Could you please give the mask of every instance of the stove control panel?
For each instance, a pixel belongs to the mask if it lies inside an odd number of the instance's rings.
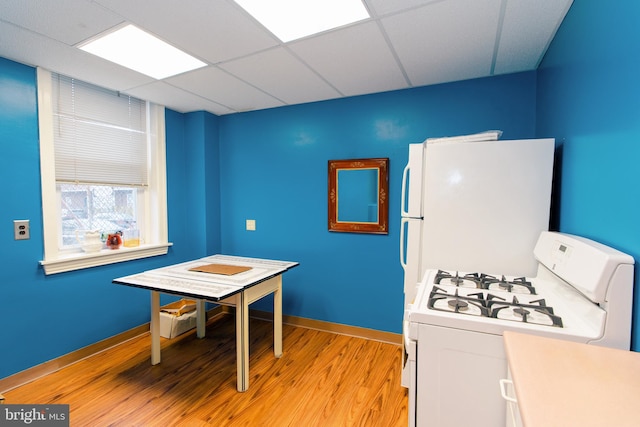
[[[557,276],[577,289],[595,303],[604,302],[609,282],[619,264],[634,264],[633,257],[599,243],[582,237],[556,232],[542,232],[534,250],[535,258]]]
[[[555,271],[565,265],[568,261],[571,256],[573,249],[568,243],[558,240],[557,239],[551,249],[551,258],[553,261],[553,265],[549,268],[554,271]]]

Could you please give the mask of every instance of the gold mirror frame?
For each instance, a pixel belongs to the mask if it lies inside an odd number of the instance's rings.
[[[370,159],[328,160],[328,231],[359,233],[388,234],[388,176],[389,158],[368,158]],[[349,221],[339,220],[339,185],[338,176],[339,172],[352,170],[357,171],[367,170],[369,169],[377,171],[377,215],[375,221]]]

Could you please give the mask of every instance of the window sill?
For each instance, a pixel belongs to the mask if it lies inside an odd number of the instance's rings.
[[[46,275],[54,274],[104,265],[166,254],[172,243],[164,243],[166,244],[148,245],[143,245],[133,248],[127,248],[123,247],[116,250],[104,249],[96,253],[75,253],[50,260],[44,260],[40,261]]]

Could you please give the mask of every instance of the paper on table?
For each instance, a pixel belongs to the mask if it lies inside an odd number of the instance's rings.
[[[232,275],[247,271],[252,269],[252,267],[232,265],[222,264],[209,264],[191,268],[188,270],[190,271],[202,272],[214,274]]]

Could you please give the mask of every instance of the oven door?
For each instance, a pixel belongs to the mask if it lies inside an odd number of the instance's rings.
[[[421,427],[435,426],[442,427],[458,427],[462,426],[493,427],[505,425],[506,406],[500,391],[499,380],[507,376],[507,364],[501,335],[496,335],[473,331],[418,323],[416,370],[416,426]]]

